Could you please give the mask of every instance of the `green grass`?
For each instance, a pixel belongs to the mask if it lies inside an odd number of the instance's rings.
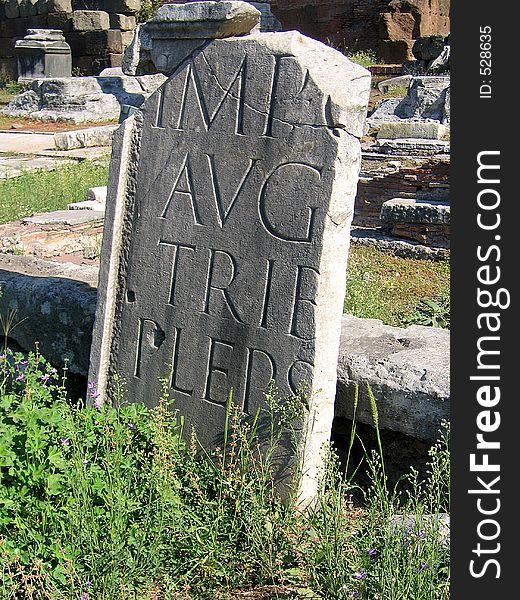
[[[183,423],[169,404],[167,379],[155,410],[136,404],[127,405],[121,380],[114,381],[116,400],[114,407],[101,403],[92,384],[88,391],[93,406],[68,401],[60,375],[36,352],[26,357],[3,349],[0,362],[0,597],[7,600],[17,598],[103,600],[216,600],[267,597],[240,593],[247,590],[270,590],[269,598],[308,598],[381,600],[449,600],[449,549],[439,537],[436,523],[425,520],[424,515],[449,511],[449,457],[447,437],[432,449],[429,476],[421,483],[412,471],[407,494],[388,489],[382,452],[365,456],[371,478],[361,506],[351,504],[352,486],[340,472],[333,449],[324,447],[325,467],[316,503],[303,513],[292,497],[282,502],[273,486],[270,458],[281,438],[271,435],[263,461],[258,458],[256,421],[245,426],[238,409],[229,404],[223,446],[212,451],[201,448],[195,435],[181,436]],[[403,513],[417,516],[414,526],[396,530],[391,520]],[[277,421],[282,415],[273,394],[267,394],[264,410]],[[377,408],[374,400],[373,413],[377,425]],[[357,435],[354,422],[351,440]]]
[[[358,317],[380,319],[386,324],[394,326],[406,326],[414,323],[423,324],[434,324],[425,322],[423,311],[436,310],[424,304],[423,299],[434,300],[449,322],[450,267],[448,258],[436,261],[401,258],[382,250],[351,245],[349,259],[347,281],[347,292],[344,311]]]
[[[42,170],[27,172],[18,177],[0,181],[0,224],[17,220],[35,213],[65,209],[68,203],[77,202],[85,199],[87,190],[91,187],[106,185],[108,178],[108,165],[99,166],[89,161],[84,161],[57,168],[53,171],[46,171]]]

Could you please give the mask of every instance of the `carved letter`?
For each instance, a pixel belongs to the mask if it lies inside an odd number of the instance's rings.
[[[273,269],[275,260],[271,259],[268,259],[268,265],[266,277],[266,281],[261,316],[260,327],[267,329],[267,314],[271,288],[272,278]]]
[[[195,223],[200,225],[204,225],[201,219],[193,187],[193,183],[192,172],[189,159],[189,154],[187,153],[184,159],[179,172],[175,180],[172,190],[168,199],[160,216],[160,218],[165,218],[175,194],[189,195],[191,209]]]
[[[287,231],[285,224],[288,220],[291,224],[294,219],[288,219],[285,214],[278,215],[278,223],[273,223],[275,217],[269,216],[266,204],[267,200],[267,187],[274,175],[290,168],[298,168],[300,173],[296,172],[293,176],[296,181],[300,181],[302,170],[316,174],[321,178],[321,170],[315,166],[304,163],[295,162],[283,163],[277,167],[270,173],[261,187],[259,195],[259,213],[262,223],[268,232],[275,237],[284,241],[309,243],[312,239],[315,214],[317,207],[307,206],[308,210],[308,217],[306,223],[301,222],[297,224],[299,230],[297,234]],[[271,204],[271,212],[283,210],[287,210],[287,203],[280,202],[280,193],[278,188],[285,184],[291,178],[287,175],[284,180],[283,175],[275,181],[274,187],[277,193],[273,194],[274,198]],[[307,189],[301,183],[299,189]]]
[[[266,352],[255,348],[247,348],[246,369],[246,377],[243,404],[243,412],[247,414],[251,414],[251,401],[252,388],[260,397],[266,391],[271,381],[276,380],[277,370],[276,365],[272,356]]]
[[[134,376],[140,379],[141,377],[141,366],[143,359],[143,353],[147,350],[148,358],[158,350],[164,341],[166,337],[165,333],[158,323],[151,319],[140,318],[139,323],[136,350],[136,355],[134,372]]]
[[[238,102],[235,132],[238,135],[244,135],[244,127],[243,123],[245,98],[244,100],[247,66],[247,57],[244,58],[240,66],[229,86],[224,92],[215,110],[210,114],[204,95],[203,88],[195,63],[192,61],[187,65],[186,76],[176,130],[185,130],[185,119],[189,87],[193,88],[197,103],[206,131],[208,131],[215,120],[225,102],[229,97],[233,98],[231,91],[236,82],[240,77],[240,82],[237,102]],[[222,87],[218,81],[219,88]],[[201,53],[204,59],[206,57]]]
[[[209,315],[210,313],[209,309],[212,290],[218,290],[222,292],[222,296],[226,305],[234,319],[240,323],[244,324],[244,321],[240,317],[227,288],[233,283],[236,271],[236,262],[233,256],[227,252],[219,250],[210,249],[209,248],[210,255],[205,297],[204,308],[203,312]],[[228,282],[224,285],[221,284],[220,286],[214,285],[214,281],[217,277],[215,273],[215,260],[218,255],[221,255],[227,257],[231,273]]]
[[[303,340],[310,340],[314,337],[304,337],[304,330],[314,332],[314,308],[316,305],[314,298],[316,293],[316,282],[312,274],[320,275],[318,271],[311,267],[298,265],[297,270],[296,283],[292,311],[291,324],[289,333]],[[304,312],[303,319],[299,320],[300,312]],[[309,274],[305,277],[305,269]],[[308,311],[303,311],[305,306]]]
[[[236,201],[244,186],[246,181],[258,160],[256,159],[250,159],[249,167],[248,168],[240,181],[238,186],[226,209],[223,202],[216,172],[214,156],[207,154],[210,172],[213,186],[213,190],[217,209],[220,227],[222,228],[225,224],[234,206]]]
[[[182,249],[189,250],[193,253],[196,249],[196,247],[192,245],[184,245],[179,243],[169,242],[165,240],[159,240],[158,244],[161,245],[170,246],[174,247],[174,256],[173,261],[170,288],[170,292],[168,302],[169,305],[175,306],[176,304],[174,300],[176,279],[177,277],[179,258]]]
[[[296,395],[300,392],[307,393],[308,391],[308,384],[312,379],[312,373],[314,366],[310,362],[302,360],[296,360],[289,369],[288,374],[288,384],[293,394]]]
[[[203,395],[203,399],[213,403],[225,405],[226,404],[229,392],[231,386],[227,383],[229,367],[232,362],[232,355],[234,348],[234,344],[211,338],[209,338],[210,342],[209,355],[206,379]],[[217,392],[220,392],[221,400],[215,399],[215,392],[212,388],[212,382],[214,387],[219,386]],[[214,374],[221,374],[216,382],[213,381]]]
[[[173,353],[172,368],[172,373],[170,382],[170,386],[174,392],[177,392],[191,396],[193,393],[193,389],[182,388],[177,382],[178,369],[179,363],[179,357],[180,339],[181,329],[174,326],[175,337]]]

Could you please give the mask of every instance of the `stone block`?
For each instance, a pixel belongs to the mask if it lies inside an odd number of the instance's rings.
[[[47,7],[49,13],[72,13],[72,5],[71,0],[47,0]]]
[[[66,43],[61,31],[46,29],[28,29],[28,34],[21,40],[16,42],[15,49],[18,61],[18,81],[25,82],[40,78],[69,77],[71,73],[72,61],[70,46]]]
[[[110,21],[108,13],[104,11],[84,10],[73,11],[72,19],[73,29],[76,31],[87,31],[108,30],[110,27]]]
[[[373,419],[366,387],[366,382],[370,385],[377,402],[380,428],[394,430],[432,443],[437,440],[441,422],[450,419],[450,331],[445,329],[417,326],[405,328],[390,327],[375,319],[363,319],[345,315],[343,319],[338,368],[338,388],[336,402],[336,416],[352,419],[356,383],[360,388],[359,401],[356,417],[360,422],[373,425]]]
[[[117,30],[107,30],[103,31],[87,31],[85,32],[73,31],[67,34],[66,38],[71,47],[74,56],[103,56],[110,53],[122,53],[123,49],[121,32]],[[109,66],[107,60],[104,66]]]
[[[134,38],[135,32],[133,31],[122,31],[120,32],[121,36],[121,42],[123,49],[127,48],[132,42]],[[112,30],[115,31],[119,31],[117,30]]]
[[[112,142],[112,138],[115,130],[117,129],[117,125],[106,125],[108,126],[94,127],[86,129],[64,132],[58,132],[54,134],[54,139],[55,147],[59,150],[69,150],[79,148],[98,146],[110,146]]]
[[[383,203],[380,216],[381,222],[390,224],[401,223],[438,224],[446,225],[450,225],[450,205],[444,201],[426,200],[425,199],[419,200],[411,198],[394,198]]]
[[[72,31],[72,13],[62,12],[60,13],[49,13],[47,16],[48,27],[54,29],[58,29],[66,33]]]
[[[36,3],[37,0],[20,0],[19,8],[20,16],[23,17],[27,17],[34,16],[38,14]]]
[[[412,58],[411,48],[413,44],[413,40],[407,39],[402,39],[394,40],[384,39],[379,41],[379,53],[383,61],[387,63],[401,63]]]
[[[136,27],[136,20],[135,16],[131,15],[127,15],[115,13],[111,13],[110,16],[110,29],[119,29],[123,31],[133,31]]]
[[[425,62],[431,61],[439,57],[443,50],[445,45],[445,37],[440,35],[431,35],[417,38],[414,43],[412,49],[413,56],[418,60],[427,61]]]
[[[142,4],[141,0],[105,0],[103,3],[106,8],[104,9],[111,13],[123,13],[134,14],[140,10]]]
[[[28,351],[34,351],[35,342],[39,342],[39,349],[50,362],[58,367],[63,367],[67,359],[70,372],[84,374],[87,369],[92,325],[96,304],[96,291],[97,269],[93,267],[88,268],[21,256],[8,257],[0,255],[0,288],[3,292],[0,296],[0,312],[5,315],[9,309],[17,310],[17,316],[23,320],[23,325],[12,330],[11,335],[20,346]]]
[[[18,0],[6,0],[5,5],[5,11],[7,19],[14,19],[20,17],[20,5]]]
[[[32,16],[27,18],[27,29],[48,29],[48,20],[46,14],[38,14],[40,15]]]
[[[262,444],[269,426],[265,396],[273,379],[282,402],[295,402],[301,412],[295,424],[297,453],[286,436],[275,458],[275,479],[282,490],[290,483],[298,456],[304,474],[297,483],[300,501],[307,503],[315,496],[322,444],[330,439],[336,384],[336,374],[350,226],[360,164],[360,144],[370,87],[370,73],[332,48],[293,32],[204,40],[200,49],[181,61],[164,84],[150,96],[140,110],[122,123],[114,138],[103,243],[98,304],[89,376],[105,399],[111,396],[111,374],[118,372],[125,378],[129,399],[155,403],[160,395],[160,378],[167,377],[176,408],[184,418],[187,433],[195,426],[200,442],[208,449],[222,444],[229,392],[247,422],[257,414]]]
[[[27,23],[25,18],[11,18],[4,21],[0,22],[0,38],[25,37],[27,30]]]
[[[123,56],[125,56],[121,53],[109,53],[108,58],[109,63],[110,67],[108,68],[118,68],[122,66],[123,60]],[[123,74],[121,70],[121,75]]]
[[[423,121],[414,121],[403,120],[397,121],[382,123],[377,134],[377,139],[394,139],[415,138],[440,140],[449,138],[449,128],[437,122]]]

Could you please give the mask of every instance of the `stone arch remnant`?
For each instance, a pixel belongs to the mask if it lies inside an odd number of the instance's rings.
[[[110,398],[112,374],[118,373],[125,378],[128,398],[154,405],[160,396],[160,379],[165,377],[188,433],[193,425],[201,442],[209,448],[221,445],[229,390],[246,417],[252,419],[260,408],[259,433],[269,430],[265,393],[273,380],[281,398],[293,396],[304,388],[307,405],[296,425],[296,448],[288,440],[275,459],[281,488],[289,482],[299,464],[298,494],[305,503],[315,495],[321,445],[329,439],[333,416],[337,364],[350,228],[360,163],[360,137],[363,132],[371,74],[334,50],[296,32],[250,33],[260,17],[255,8],[243,2],[207,2],[165,6],[141,29],[141,49],[169,78],[118,130],[112,156],[97,309],[89,379],[96,380],[102,397]]]

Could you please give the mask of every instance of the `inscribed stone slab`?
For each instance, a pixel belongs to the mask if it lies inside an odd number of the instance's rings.
[[[160,396],[160,378],[167,376],[177,409],[185,418],[187,431],[194,426],[202,443],[212,448],[221,443],[229,391],[232,387],[234,400],[251,419],[265,404],[265,393],[273,379],[281,395],[295,394],[303,385],[310,405],[297,439],[302,458],[301,499],[310,499],[315,492],[321,445],[329,439],[332,421],[350,225],[360,163],[360,145],[370,85],[370,74],[332,49],[296,33],[264,33],[212,41],[197,49],[116,133],[111,167],[98,306],[89,378],[97,380],[101,394],[109,394],[112,374],[124,374],[129,398],[154,404]],[[279,478],[286,479],[295,469],[295,454],[289,447],[279,458]],[[268,429],[268,418],[261,412],[260,431]]]

